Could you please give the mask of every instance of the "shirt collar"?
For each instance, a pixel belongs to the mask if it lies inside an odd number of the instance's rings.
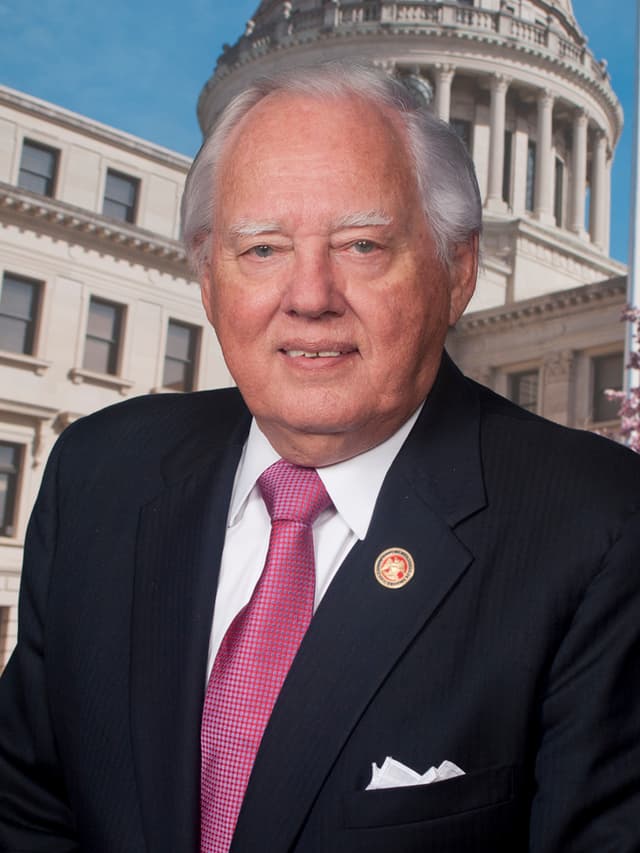
[[[416,421],[422,408],[422,403],[408,420],[391,436],[382,443],[363,453],[337,464],[317,469],[336,510],[359,539],[365,539],[382,484],[390,467]],[[272,464],[281,458],[273,448],[253,418],[250,429],[237,470],[227,523],[228,527],[235,525],[241,518],[249,498],[261,474]]]

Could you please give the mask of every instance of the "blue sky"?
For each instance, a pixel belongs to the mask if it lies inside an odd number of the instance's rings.
[[[197,96],[212,70],[223,42],[235,42],[260,0],[182,0],[178,3],[165,0],[112,0],[108,4],[87,0],[0,0],[0,30],[3,34],[0,58],[0,79],[2,83],[192,156],[200,145],[200,135],[195,113]],[[627,261],[632,136],[636,0],[573,0],[574,12],[597,59],[606,58],[613,84],[625,111],[625,129],[615,154],[612,193],[612,256]]]

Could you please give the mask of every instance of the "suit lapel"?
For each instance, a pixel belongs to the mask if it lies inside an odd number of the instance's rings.
[[[244,438],[243,433],[224,450],[207,447],[203,454],[183,445],[164,467],[169,483],[155,500],[141,509],[138,532],[132,625],[131,690],[132,741],[147,845],[154,853],[197,850],[199,846],[199,817],[200,719],[205,687],[206,661],[219,566],[225,534],[227,511],[234,478]]]
[[[355,546],[330,586],[313,619],[275,707],[254,766],[231,849],[243,853],[267,850],[278,853],[290,850],[321,787],[344,744],[371,699],[418,632],[422,630],[474,559],[452,530],[458,522],[484,506],[484,495],[478,445],[478,418],[475,396],[446,359],[438,380],[409,439],[390,470],[381,491],[367,538]],[[379,585],[374,576],[374,562],[380,553],[391,546],[407,549],[415,560],[415,577],[403,588],[391,590]]]

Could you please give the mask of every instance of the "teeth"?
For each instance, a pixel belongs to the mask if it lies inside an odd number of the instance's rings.
[[[294,358],[299,357],[311,358],[326,357],[337,357],[343,354],[339,351],[327,351],[311,352],[299,350],[286,350],[286,354],[290,357]]]

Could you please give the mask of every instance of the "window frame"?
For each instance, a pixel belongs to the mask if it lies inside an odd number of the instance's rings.
[[[505,129],[504,134],[503,163],[502,195],[502,199],[510,208],[512,196],[512,174],[514,151],[514,131],[509,129]]]
[[[120,376],[122,364],[122,355],[126,321],[126,305],[92,294],[89,298],[87,310],[82,357],[82,370],[99,375],[114,377]],[[100,305],[115,309],[115,331],[110,338],[101,337],[90,332],[91,313],[92,305]],[[87,343],[90,340],[109,344],[107,364],[107,370],[97,369],[93,366],[87,364]]]
[[[539,367],[531,367],[518,370],[510,371],[507,376],[507,393],[508,399],[527,411],[536,414],[540,414],[540,403],[541,379]],[[522,401],[520,395],[520,382],[527,377],[533,377],[535,374],[535,401],[528,403]]]
[[[43,281],[15,273],[9,270],[3,270],[0,297],[0,318],[6,318],[19,322],[25,322],[27,327],[26,336],[26,346],[21,350],[8,349],[2,346],[2,351],[20,357],[36,357],[43,304],[44,283]],[[26,319],[6,313],[2,309],[1,305],[7,279],[11,280],[15,283],[22,284],[33,288],[33,294],[30,306],[31,316]]]
[[[13,539],[17,538],[20,497],[26,452],[24,444],[16,441],[0,438],[0,446],[11,448],[16,451],[15,471],[5,471],[4,467],[0,461],[0,477],[7,476],[9,485],[6,491],[7,496],[2,513],[0,516],[0,539]]]
[[[105,177],[102,199],[102,215],[119,222],[124,222],[130,224],[136,224],[140,200],[141,182],[140,178],[114,168],[107,167]],[[134,197],[131,205],[127,205],[119,200],[108,195],[109,177],[128,182],[133,189],[133,193]],[[126,212],[125,216],[117,216],[105,210],[106,203],[126,208]]]
[[[195,324],[173,317],[168,317],[165,327],[165,343],[162,364],[162,371],[161,388],[179,392],[187,392],[195,390],[198,376],[198,366],[201,344],[202,328]],[[168,355],[169,345],[169,331],[172,324],[178,327],[189,330],[191,337],[189,343],[189,356],[187,360]],[[187,386],[179,389],[171,385],[166,384],[166,371],[167,361],[189,365]]]
[[[526,165],[525,188],[525,210],[530,213],[534,213],[536,204],[536,192],[537,152],[537,142],[529,137],[527,141],[527,154]]]
[[[554,210],[554,217],[556,226],[562,228],[564,225],[564,187],[565,165],[564,161],[556,155],[554,162],[554,196],[553,200]]]
[[[19,165],[18,166],[17,186],[22,189],[28,192],[33,192],[48,198],[55,198],[56,194],[61,153],[60,149],[29,137],[24,137],[22,141],[22,147]],[[26,147],[30,147],[46,153],[52,155],[52,171],[51,175],[45,175],[29,170],[23,166],[23,161]],[[22,172],[30,175],[34,175],[40,178],[44,178],[47,183],[46,191],[43,192],[26,187],[21,183]]]
[[[589,422],[598,425],[603,425],[617,422],[619,418],[617,411],[619,407],[619,402],[615,400],[607,400],[603,394],[606,389],[621,391],[623,386],[624,353],[621,349],[612,351],[591,353],[589,357],[590,384],[589,407]],[[597,374],[597,364],[613,358],[619,359],[619,387],[613,387],[608,383],[602,383],[603,387],[598,391],[596,382]],[[602,412],[597,406],[616,408],[616,412],[609,417],[602,418],[596,416]]]

